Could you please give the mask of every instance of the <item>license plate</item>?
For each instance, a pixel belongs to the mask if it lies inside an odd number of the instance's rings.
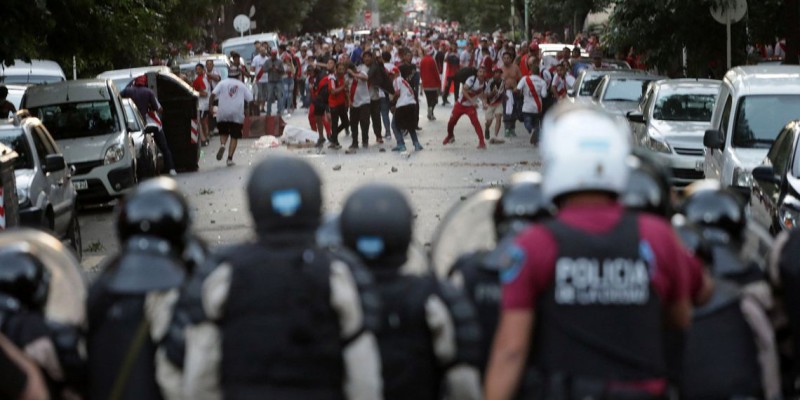
[[[88,182],[84,180],[76,180],[78,181],[73,181],[73,185],[76,190],[84,190],[88,189]]]
[[[704,161],[696,161],[695,168],[696,171],[704,171]]]

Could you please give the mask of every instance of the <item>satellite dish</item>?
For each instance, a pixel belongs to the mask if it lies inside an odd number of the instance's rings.
[[[251,7],[249,13],[249,17],[251,18],[255,15],[256,11],[256,9],[254,5],[251,5]]]
[[[244,14],[240,14],[235,17],[233,21],[233,25],[235,30],[240,33],[244,33],[250,29],[250,18]]]
[[[712,16],[717,22],[722,24],[735,23],[741,20],[747,14],[747,4],[746,0],[721,0],[717,5],[711,6],[710,11]]]

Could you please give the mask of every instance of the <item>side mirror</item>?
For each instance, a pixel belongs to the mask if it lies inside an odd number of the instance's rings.
[[[703,142],[704,146],[709,148],[713,150],[713,149],[717,149],[721,150],[723,147],[723,133],[719,130],[712,129],[710,130],[706,130],[704,135]]]
[[[627,113],[627,118],[630,122],[637,123],[645,123],[645,119],[643,114],[641,112],[637,111],[631,111]]]
[[[774,183],[780,183],[781,177],[776,176],[774,169],[771,165],[762,165],[753,169],[752,173],[753,179],[761,182]]]
[[[66,168],[66,163],[63,155],[59,154],[52,154],[46,156],[45,161],[43,167],[44,172],[53,172],[62,170]]]

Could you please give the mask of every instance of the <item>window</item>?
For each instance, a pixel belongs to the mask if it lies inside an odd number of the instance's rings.
[[[120,131],[120,125],[111,101],[95,101],[93,102],[67,103],[45,106],[31,109],[32,113],[40,118],[55,140],[79,138],[110,134]]]
[[[32,136],[37,137],[44,147],[47,155],[53,154],[58,154],[57,148],[54,143],[50,139],[49,134],[45,131],[43,127],[37,126],[32,128]]]
[[[785,129],[777,138],[771,148],[767,156],[771,163],[776,174],[781,176],[785,172],[791,153],[794,135],[791,129]]]
[[[32,132],[31,136],[33,140],[36,153],[41,163],[45,163],[44,162],[48,153],[48,149],[44,143],[39,136]]]
[[[674,91],[668,91],[660,94],[653,111],[653,118],[657,120],[676,121],[698,121],[705,122],[710,121],[717,96],[713,94],[681,93],[677,93]]]
[[[136,126],[135,131],[139,131],[143,130],[138,118],[136,116],[139,110],[132,108],[131,103],[126,101],[124,104],[124,113],[126,120],[126,124]]]
[[[16,160],[15,159],[14,169],[33,169],[34,167],[31,151],[29,144],[25,137],[24,132],[20,129],[16,129],[12,130],[6,130],[0,131],[0,142],[14,150],[18,156]]]
[[[650,82],[649,80],[627,79],[623,78],[621,79],[617,79],[609,80],[608,85],[603,98],[603,101],[618,101],[639,102]]]
[[[798,118],[798,110],[800,110],[800,95],[753,95],[742,98],[738,104],[733,133],[732,145],[736,147],[751,148],[769,148],[784,126],[791,121]]]
[[[579,96],[592,96],[595,90],[602,80],[602,76],[598,76],[590,77],[585,75],[580,89]]]
[[[723,109],[720,124],[720,129],[725,137],[726,135],[727,137],[730,118],[730,115],[732,107],[732,99],[731,95],[728,95]]]

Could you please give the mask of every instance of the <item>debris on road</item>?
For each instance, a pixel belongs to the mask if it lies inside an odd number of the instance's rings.
[[[341,165],[337,165],[333,167],[334,172],[335,171],[337,171],[341,170],[342,166]]]

